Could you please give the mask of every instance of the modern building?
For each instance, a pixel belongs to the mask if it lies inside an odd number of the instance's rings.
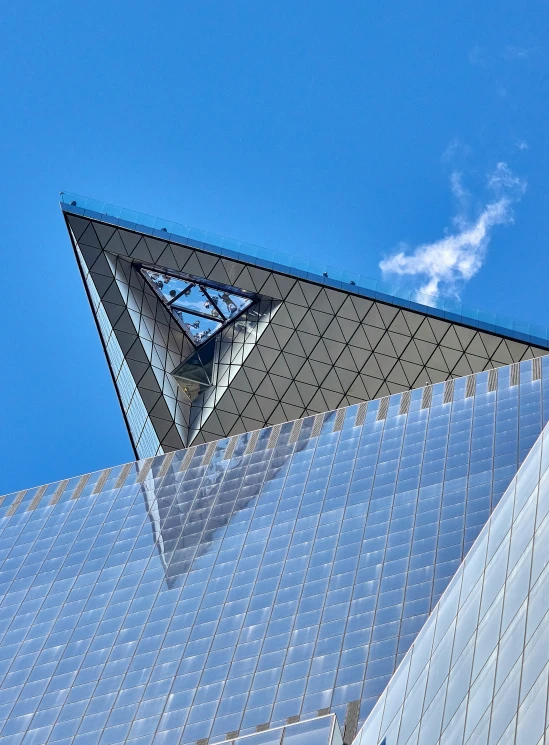
[[[62,208],[137,457],[143,458],[327,411],[546,354],[549,350],[548,329],[534,327],[459,307],[440,310],[392,296],[364,277],[294,259],[77,196],[64,194]]]
[[[394,743],[516,743],[522,745],[543,745],[549,737],[548,697],[549,685],[549,490],[547,486],[549,458],[549,430],[547,426],[457,572],[378,702],[356,741],[357,745],[368,745],[373,742]]]
[[[225,247],[183,228],[69,196],[63,210],[139,461],[0,497],[0,745],[211,745],[226,741],[246,745],[339,745],[345,743],[399,745],[544,743],[549,659],[549,492],[544,428],[549,416],[549,342],[545,331],[460,312],[436,309],[363,287],[364,281],[322,267],[317,272],[228,243]]]

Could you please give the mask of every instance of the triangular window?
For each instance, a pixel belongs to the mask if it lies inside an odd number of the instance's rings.
[[[201,346],[218,331],[248,308],[254,301],[254,296],[227,286],[214,283],[189,275],[174,275],[153,269],[142,268],[143,275],[162,300],[169,308],[195,346]]]
[[[211,339],[184,361],[174,372],[174,376],[188,397],[193,400],[210,386],[213,384],[213,372],[215,348],[215,340]]]

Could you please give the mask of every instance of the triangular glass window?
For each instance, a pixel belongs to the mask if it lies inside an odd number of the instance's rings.
[[[173,275],[155,269],[141,268],[143,275],[163,301],[170,309],[195,346],[201,346],[218,331],[248,308],[254,302],[255,297],[245,292],[189,275]]]
[[[196,345],[202,344],[208,337],[212,336],[215,332],[221,328],[222,324],[213,320],[214,319],[199,316],[175,307],[173,307],[173,313],[180,322],[184,329]]]
[[[181,364],[173,374],[176,379],[181,386],[188,397],[193,400],[211,385],[213,384],[213,372],[215,348],[215,339],[210,339],[209,342],[203,345]]]

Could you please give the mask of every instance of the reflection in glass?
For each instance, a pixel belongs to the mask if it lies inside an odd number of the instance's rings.
[[[193,312],[197,312],[208,316],[215,319],[222,319],[221,315],[204,290],[198,285],[189,285],[189,287],[183,291],[183,293],[173,300],[172,305],[175,307]]]
[[[194,317],[193,326],[187,331],[202,334],[195,342],[200,345],[170,373],[188,397],[193,402],[212,385],[227,386],[227,362],[244,359],[244,344],[253,334],[253,340],[256,340],[261,319],[272,310],[271,301],[261,300],[248,308],[229,324],[223,325],[202,317]],[[231,374],[236,374],[236,366],[232,365]],[[183,316],[188,321],[193,318],[190,314]],[[219,329],[223,329],[221,334],[214,333]],[[175,314],[180,312],[174,308]]]
[[[197,345],[205,341],[221,327],[221,322],[217,322],[210,318],[201,317],[175,307],[173,309],[174,314],[180,321],[183,327]]]
[[[248,307],[250,303],[249,299],[224,290],[210,289],[209,293],[219,309],[221,310],[226,317],[230,318]]]
[[[254,299],[244,294],[240,294],[232,288],[225,287],[193,277],[179,277],[152,269],[142,268],[143,275],[173,313],[196,346],[200,346],[226,323],[251,306]]]
[[[546,564],[549,529],[546,499],[535,511],[528,506],[528,491],[537,496],[532,471],[524,470],[501,529],[494,524],[481,552],[478,543],[465,565],[459,598],[463,618],[452,646],[445,641],[454,628],[451,615],[428,616],[520,464],[519,447],[508,448],[502,433],[512,429],[521,444],[534,433],[523,403],[534,403],[542,412],[544,381],[513,388],[516,401],[502,430],[497,424],[508,389],[504,384],[487,402],[459,399],[420,410],[421,399],[413,399],[410,414],[376,418],[377,402],[368,405],[365,423],[357,424],[357,406],[348,408],[335,432],[335,413],[271,428],[156,458],[152,462],[89,476],[80,492],[74,479],[53,504],[56,485],[49,487],[38,506],[33,503],[36,491],[4,497],[0,506],[0,742],[64,742],[67,721],[81,742],[174,742],[189,745],[208,737],[211,745],[255,736],[255,728],[276,728],[330,709],[344,725],[348,705],[360,703],[359,724],[363,722],[392,677],[393,689],[400,679],[392,675],[421,628],[432,633],[410,672],[437,706],[437,679],[421,672],[437,645],[438,658],[469,654],[469,638],[480,621],[482,639],[493,639],[486,583],[493,574],[487,563],[511,572],[501,615],[501,631],[518,640],[535,633],[546,612],[546,591],[536,599],[536,589]],[[441,443],[464,431],[469,433],[452,451],[466,468],[465,476],[428,468],[440,455]],[[488,436],[507,476],[492,480],[492,464],[470,467]],[[530,562],[531,596],[529,612],[509,617],[523,597],[525,562]],[[523,680],[536,678],[533,667],[542,656],[528,652]],[[540,535],[526,546],[524,526],[534,524]],[[39,731],[51,715],[57,722],[54,733]],[[449,707],[461,706],[452,688],[447,699]],[[505,668],[498,663],[496,679],[515,664],[508,658]],[[386,708],[388,726],[397,707]]]
[[[223,460],[223,451],[206,467],[193,468],[193,460],[183,479],[180,474],[172,473],[170,479],[164,480],[161,488],[156,488],[152,479],[147,480],[143,486],[144,495],[155,538],[155,543],[165,570],[166,582],[170,588],[175,586],[178,580],[190,570],[194,560],[211,550],[218,539],[223,537],[224,529],[231,519],[237,519],[238,512],[247,508],[289,463],[290,459],[306,448],[307,440],[299,440],[294,449],[283,445],[273,451],[256,450],[254,454],[244,454],[248,440],[243,437],[231,459]]]

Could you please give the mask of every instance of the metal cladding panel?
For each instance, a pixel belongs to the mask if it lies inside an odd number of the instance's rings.
[[[136,452],[143,457],[252,430],[386,396],[429,383],[435,383],[546,354],[548,350],[508,336],[441,319],[434,314],[410,309],[410,302],[390,303],[356,292],[325,286],[317,279],[288,274],[274,265],[269,269],[257,266],[243,255],[229,259],[221,249],[195,247],[154,236],[108,223],[109,218],[97,219],[71,213],[71,206],[64,204],[65,218],[88,285],[92,284],[100,304],[92,300],[93,312],[107,316],[117,348],[114,352],[102,336]],[[192,277],[254,295],[260,302],[260,313],[254,304],[240,323],[228,323],[217,336],[212,385],[200,387],[200,394],[190,400],[173,375],[195,350],[176,318],[143,276],[142,267]],[[126,364],[128,375],[118,375],[120,353]],[[129,410],[131,401],[146,414]]]
[[[379,400],[326,413],[320,428],[315,416],[231,438],[9,495],[0,499],[0,743],[127,744],[222,742],[330,713],[336,714],[345,737],[351,737],[368,716],[547,421],[549,369],[544,357],[540,378],[533,377],[531,360],[520,364],[517,386],[508,368],[499,369],[497,390],[488,390],[489,373],[478,373],[473,396],[466,396],[467,379],[456,379],[451,401],[444,402],[445,383],[433,385],[427,408],[422,390],[412,391],[407,414],[401,414],[402,393],[390,396],[385,417],[378,419]],[[526,537],[531,523],[522,521]]]

